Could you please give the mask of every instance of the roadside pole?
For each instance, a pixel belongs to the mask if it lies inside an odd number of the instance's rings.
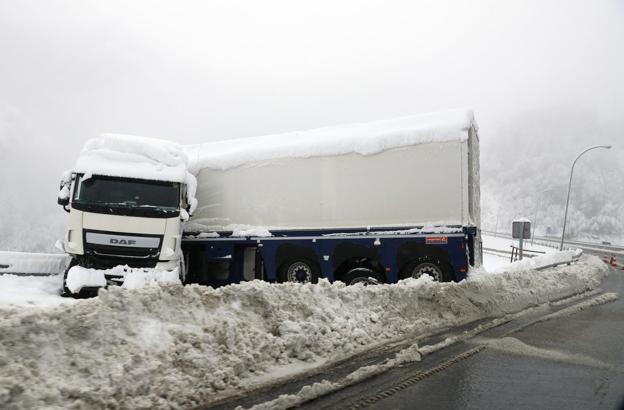
[[[523,260],[523,255],[524,239],[531,239],[531,223],[527,218],[523,218],[512,221],[512,239],[519,239],[519,260]]]

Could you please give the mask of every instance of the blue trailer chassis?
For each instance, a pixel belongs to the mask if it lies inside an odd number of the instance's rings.
[[[216,287],[256,279],[274,282],[285,280],[280,273],[288,263],[297,260],[305,260],[312,266],[317,276],[331,281],[342,280],[349,269],[359,266],[363,266],[374,271],[388,283],[394,283],[406,276],[405,269],[415,260],[427,260],[436,261],[446,269],[446,280],[460,281],[465,279],[469,268],[481,259],[481,247],[477,228],[457,226],[426,232],[422,228],[346,229],[338,230],[273,231],[271,237],[232,237],[232,232],[218,232],[219,237],[204,237],[200,235],[186,234],[181,243],[186,263],[188,281]]]

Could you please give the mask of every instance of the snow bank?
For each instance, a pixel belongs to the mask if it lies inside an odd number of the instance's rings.
[[[584,257],[579,263],[543,271],[505,272],[494,275],[478,275],[460,283],[435,283],[427,276],[390,285],[348,287],[321,281],[318,285],[289,283],[277,285],[256,281],[215,289],[194,285],[151,286],[135,290],[115,288],[100,292],[100,297],[45,311],[6,312],[0,324],[0,407],[30,408],[47,406],[95,408],[189,408],[210,403],[289,374],[284,369],[308,368],[321,365],[386,342],[463,324],[482,318],[500,316],[596,287],[607,268],[597,257]]]
[[[468,109],[457,109],[447,111],[372,122],[328,127],[304,131],[221,141],[190,146],[186,148],[190,159],[192,172],[196,174],[202,168],[221,170],[237,167],[249,162],[283,158],[305,158],[323,156],[333,156],[354,153],[370,155],[394,148],[430,142],[439,142],[459,140],[464,141],[468,138],[468,130],[472,127],[477,128],[472,111]]]
[[[16,252],[0,251],[0,273],[41,274],[58,274],[64,272],[68,264],[70,259],[68,255],[64,254],[31,253],[25,252]]]
[[[196,183],[195,177],[188,172],[188,159],[182,146],[176,143],[164,140],[119,134],[104,134],[86,142],[73,170],[77,173],[84,173],[86,177],[94,174],[152,180],[167,181],[183,183],[187,184],[187,193],[192,214],[197,204],[195,199]],[[62,191],[59,196],[64,195]]]

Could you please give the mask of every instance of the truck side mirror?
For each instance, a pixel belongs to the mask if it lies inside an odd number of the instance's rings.
[[[56,201],[59,205],[61,205],[66,212],[70,212],[66,205],[69,205],[69,187],[71,183],[71,180],[69,180],[63,179],[59,187],[59,193],[58,197]]]
[[[68,196],[64,198],[58,197],[57,199],[57,203],[62,206],[65,211],[69,213],[70,211],[70,209],[68,207],[70,201]]]

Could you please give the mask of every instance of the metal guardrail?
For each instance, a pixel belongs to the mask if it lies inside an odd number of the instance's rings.
[[[583,249],[579,249],[578,252],[574,253],[570,259],[541,266],[532,268],[539,271],[562,265],[569,265],[579,260],[583,253]],[[495,254],[500,254],[511,255],[512,260],[509,263],[513,262],[514,255],[518,256],[516,252],[519,249],[511,244],[512,251],[508,251],[500,249],[490,248],[483,248],[483,251],[488,253]],[[546,252],[529,250],[529,252],[534,253],[525,255],[526,257],[531,258],[538,256],[541,254],[546,254]],[[527,250],[522,251],[527,253]]]
[[[619,252],[624,252],[624,246],[616,245],[609,244],[609,245],[596,242],[588,242],[569,240],[567,240],[563,243],[567,245],[572,245],[578,247],[590,247],[595,250],[606,251],[604,250]],[[560,238],[544,236],[535,236],[534,239],[536,241],[542,241],[559,244]],[[482,232],[489,235],[493,235],[497,237],[512,238],[511,233],[502,232],[498,232],[486,230],[482,230]]]
[[[523,256],[526,256],[530,258],[538,255],[539,254],[546,254],[546,252],[542,251],[538,251],[526,249],[523,249]],[[510,262],[514,262],[514,260],[518,260],[520,255],[519,256],[519,252],[520,248],[513,245],[509,245],[512,249]]]
[[[539,271],[554,267],[565,264],[568,265],[579,260],[583,252],[582,250],[579,252],[575,253],[569,261],[563,261],[545,265],[540,267],[534,269]]]
[[[510,262],[513,262],[518,256],[518,252],[519,248],[512,245],[509,246],[513,249],[510,251],[505,250],[490,248],[485,248],[487,247],[482,248],[484,252],[488,253],[497,254],[504,254],[510,256]],[[547,252],[531,250],[524,249],[523,252],[524,256],[530,258],[537,256],[540,254],[544,254]]]

